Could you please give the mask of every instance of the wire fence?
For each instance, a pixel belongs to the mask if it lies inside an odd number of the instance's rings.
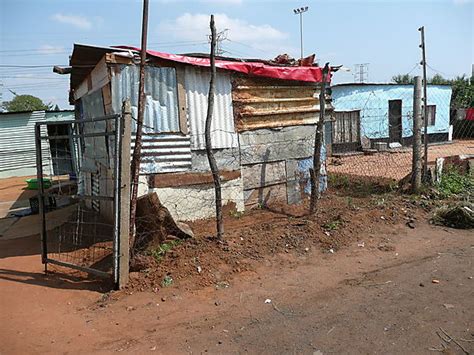
[[[37,205],[42,222],[42,258],[45,265],[52,264],[65,266],[101,276],[118,280],[119,246],[121,206],[121,193],[120,184],[121,180],[122,122],[121,114],[90,119],[38,123],[36,131],[37,149],[37,160],[44,163],[38,165],[37,182],[39,186]],[[46,162],[41,156],[47,156]],[[47,130],[41,129],[47,125]]]
[[[413,85],[405,86],[367,86],[356,92],[333,93],[336,110],[333,117],[332,128],[332,155],[328,161],[328,173],[382,179],[389,181],[398,181],[411,175],[413,158]],[[435,166],[437,158],[453,156],[474,154],[474,138],[471,123],[463,117],[455,118],[450,107],[451,87],[429,87],[428,93],[427,140],[427,153],[428,169]],[[351,128],[359,131],[352,135]],[[426,140],[422,128],[422,141]]]

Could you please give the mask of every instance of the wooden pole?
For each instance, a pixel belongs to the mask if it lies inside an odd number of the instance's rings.
[[[412,188],[413,192],[418,192],[420,188],[421,184],[422,163],[421,152],[421,141],[422,109],[422,80],[420,76],[416,76],[414,79],[414,89],[413,112],[413,145],[412,168]]]
[[[424,131],[424,154],[423,175],[423,179],[427,179],[428,159],[428,110],[427,87],[427,82],[426,59],[425,40],[424,25],[418,29],[421,33],[421,42],[420,46],[422,50],[422,61],[421,63],[423,67],[423,109]]]
[[[216,225],[217,233],[217,238],[222,238],[224,233],[222,206],[221,181],[217,164],[212,150],[211,133],[211,127],[214,103],[215,83],[216,70],[215,63],[216,33],[214,19],[214,15],[211,15],[210,23],[211,35],[210,64],[211,74],[208,98],[208,105],[205,126],[205,138],[206,150],[215,188]]]
[[[129,277],[130,249],[129,239],[130,221],[130,162],[131,134],[131,105],[129,100],[127,100],[123,103],[122,114],[122,132],[118,133],[122,135],[121,143],[120,170],[120,215],[119,244],[118,287],[122,288],[128,283]]]
[[[141,156],[142,140],[142,132],[144,116],[145,102],[145,75],[146,55],[147,39],[148,17],[148,0],[143,0],[143,13],[142,26],[141,49],[140,58],[141,56],[140,67],[139,87],[138,110],[138,115],[137,119],[135,143],[131,165],[132,190],[130,208],[130,249],[133,253],[133,247],[135,240],[135,235],[134,231],[135,227],[136,209],[138,193],[138,186]]]
[[[327,76],[329,72],[329,63],[326,63],[325,67],[323,68],[323,72],[319,102],[320,106],[320,110],[319,119],[316,126],[316,130],[314,147],[313,160],[313,167],[310,171],[311,181],[310,213],[313,214],[316,212],[318,197],[319,199],[321,160],[321,152],[323,141],[323,132],[325,116],[325,96],[326,84]]]

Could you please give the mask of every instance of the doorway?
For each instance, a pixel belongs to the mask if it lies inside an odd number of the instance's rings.
[[[389,112],[388,116],[389,130],[389,143],[397,142],[401,144],[402,138],[402,100],[389,100]]]

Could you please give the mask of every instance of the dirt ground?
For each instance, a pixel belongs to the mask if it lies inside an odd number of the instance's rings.
[[[329,353],[372,354],[432,354],[438,349],[455,355],[474,351],[474,232],[433,226],[428,223],[427,199],[416,200],[392,193],[362,189],[350,195],[340,191],[330,191],[320,203],[321,213],[316,217],[303,216],[304,207],[288,209],[260,210],[238,217],[226,217],[227,234],[225,244],[208,238],[208,224],[193,224],[197,238],[178,245],[150,270],[132,273],[130,287],[121,291],[110,291],[110,286],[100,280],[83,278],[60,269],[45,276],[40,262],[38,236],[0,241],[0,354],[113,353],[118,352],[171,354],[198,353],[325,354]],[[166,288],[161,283],[167,275],[174,282]],[[450,341],[443,332],[456,339]]]
[[[383,177],[399,180],[406,176],[411,171],[412,161],[412,153],[411,149],[404,149],[404,150],[381,153],[376,153],[373,155],[357,155],[338,158],[330,158],[328,165],[328,172],[333,173],[341,173],[360,176]],[[428,149],[428,159],[430,163],[435,163],[436,158],[462,154],[474,154],[474,140],[458,140],[448,144],[444,144],[430,145]]]

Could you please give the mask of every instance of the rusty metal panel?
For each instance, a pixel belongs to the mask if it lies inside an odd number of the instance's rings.
[[[318,86],[292,82],[255,78],[239,78],[234,81],[232,96],[237,130],[242,131],[263,128],[272,128],[298,125],[315,124],[319,119],[319,94],[320,90]],[[328,103],[328,109],[332,109],[332,106]]]
[[[193,67],[186,67],[185,72],[185,83],[188,117],[190,129],[192,149],[205,149],[205,139],[204,135],[207,110],[207,106],[210,76],[209,70]],[[238,141],[234,126],[234,120],[232,104],[232,89],[230,75],[229,73],[218,72],[216,76],[215,87],[215,96],[213,118],[211,128],[211,139],[213,148],[229,148],[238,146]]]

